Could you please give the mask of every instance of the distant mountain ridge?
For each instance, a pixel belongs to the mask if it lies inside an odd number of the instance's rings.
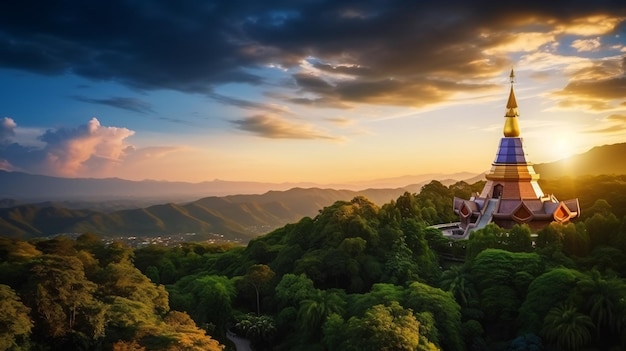
[[[428,174],[382,179],[360,182],[352,184],[320,184],[304,182],[296,183],[269,183],[246,181],[232,181],[216,180],[197,183],[162,181],[151,180],[135,181],[116,178],[64,178],[15,172],[0,171],[0,199],[12,199],[22,203],[29,203],[49,201],[73,201],[71,202],[126,200],[131,202],[143,199],[153,199],[162,202],[185,202],[208,196],[224,196],[238,194],[260,194],[270,191],[283,191],[298,187],[303,188],[321,188],[344,189],[355,191],[368,188],[394,188],[407,187],[407,184],[421,185],[433,179],[449,179],[462,180],[476,175],[466,172],[451,174]]]
[[[106,213],[88,210],[73,210],[51,206],[25,205],[0,209],[0,236],[21,237],[46,236],[61,233],[76,233],[91,232],[105,236],[138,235],[162,235],[176,233],[197,233],[200,238],[209,238],[212,234],[223,235],[227,239],[245,241],[280,226],[297,221],[304,217],[316,215],[320,209],[339,200],[349,200],[359,195],[364,196],[376,203],[382,204],[398,197],[407,190],[402,188],[394,189],[373,189],[358,191],[311,188],[307,189],[294,188],[286,191],[273,191],[260,195],[234,195],[223,197],[208,197],[185,204],[175,204],[171,203],[136,209],[130,209]]]
[[[66,209],[63,203],[18,204],[16,200],[6,199],[0,202],[6,208],[0,208],[0,236],[21,237],[45,236],[53,234],[91,232],[105,236],[124,235],[162,235],[176,233],[198,233],[198,239],[208,238],[212,235],[223,235],[225,239],[246,241],[254,237],[286,224],[295,222],[306,216],[313,217],[323,208],[339,200],[348,200],[361,195],[380,205],[395,199],[406,191],[417,193],[429,180],[397,188],[376,189],[372,188],[361,191],[295,187],[284,191],[272,190],[259,195],[230,195],[221,197],[211,196],[189,202],[171,203],[107,212],[90,209]],[[535,169],[546,179],[568,176],[607,174],[626,174],[626,163],[622,160],[626,150],[626,143],[593,148],[586,153],[574,156],[569,159],[547,164],[536,164]],[[46,186],[59,186],[68,180],[60,178],[36,176],[0,171],[0,194],[14,186],[14,191],[34,180],[31,192],[44,191]],[[90,188],[101,183],[120,187],[113,195],[132,190],[131,186],[141,187],[144,182],[134,182],[117,179],[77,179],[79,185],[67,190],[69,194],[79,194],[82,188],[90,196],[95,196],[104,189],[89,192]],[[181,188],[188,189],[190,196],[196,184],[182,183]],[[467,180],[471,183],[483,179],[482,174]],[[453,184],[457,180],[445,179],[440,181],[445,185]],[[152,188],[146,187],[131,194],[140,194]],[[171,182],[146,181],[162,186]],[[20,184],[15,177],[24,177],[28,180]],[[59,194],[64,189],[55,189]]]

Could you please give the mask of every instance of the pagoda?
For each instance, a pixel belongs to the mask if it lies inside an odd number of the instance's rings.
[[[453,205],[454,212],[460,217],[460,230],[456,232],[466,238],[471,231],[485,227],[489,223],[494,223],[503,228],[510,228],[516,224],[526,223],[534,230],[538,230],[551,222],[566,223],[580,214],[580,209],[578,199],[562,201],[557,200],[555,196],[544,194],[538,183],[539,175],[534,171],[533,164],[527,160],[518,122],[519,113],[513,87],[515,75],[512,69],[510,76],[511,86],[506,108],[503,132],[495,159],[490,170],[486,175],[486,183],[480,194],[476,193],[468,200],[455,197]]]

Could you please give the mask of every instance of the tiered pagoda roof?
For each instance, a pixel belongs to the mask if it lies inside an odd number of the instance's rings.
[[[518,121],[519,113],[513,87],[514,79],[514,73],[511,69],[511,88],[506,107],[504,128],[496,156],[490,171],[486,176],[487,181],[480,194],[476,194],[467,200],[455,197],[453,207],[455,212],[460,218],[460,226],[464,232],[464,238],[473,230],[479,229],[493,222],[504,228],[509,228],[518,223],[527,223],[534,229],[538,229],[554,221],[564,223],[578,216],[580,212],[578,199],[559,201],[552,195],[545,195],[538,183],[539,175],[534,170],[532,163],[527,160]]]

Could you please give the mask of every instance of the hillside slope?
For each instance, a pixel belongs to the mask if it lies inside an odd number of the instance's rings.
[[[208,197],[185,204],[167,204],[155,205],[144,208],[122,210],[108,213],[86,210],[72,210],[56,206],[24,205],[0,209],[0,236],[21,237],[45,236],[61,233],[75,233],[90,232],[106,236],[133,235],[142,235],[155,236],[176,233],[196,233],[201,238],[206,238],[212,235],[223,235],[227,239],[247,241],[251,238],[288,223],[295,222],[302,218],[315,216],[321,209],[339,200],[349,200],[359,195],[363,195],[378,203],[382,204],[396,198],[406,191],[405,189],[373,189],[360,192],[341,190],[312,188],[308,189],[295,188],[287,191],[271,191],[261,195],[235,195],[223,197]]]
[[[626,162],[624,158],[626,154],[626,143],[606,145],[595,147],[584,153],[578,154],[565,159],[549,163],[538,164],[534,165],[535,171],[539,173],[543,179],[551,179],[566,176],[601,175],[615,175],[626,174]]]

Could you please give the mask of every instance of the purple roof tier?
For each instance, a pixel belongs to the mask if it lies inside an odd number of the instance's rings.
[[[522,139],[518,137],[506,137],[501,139],[497,154],[494,163],[499,164],[528,164],[523,146]]]

